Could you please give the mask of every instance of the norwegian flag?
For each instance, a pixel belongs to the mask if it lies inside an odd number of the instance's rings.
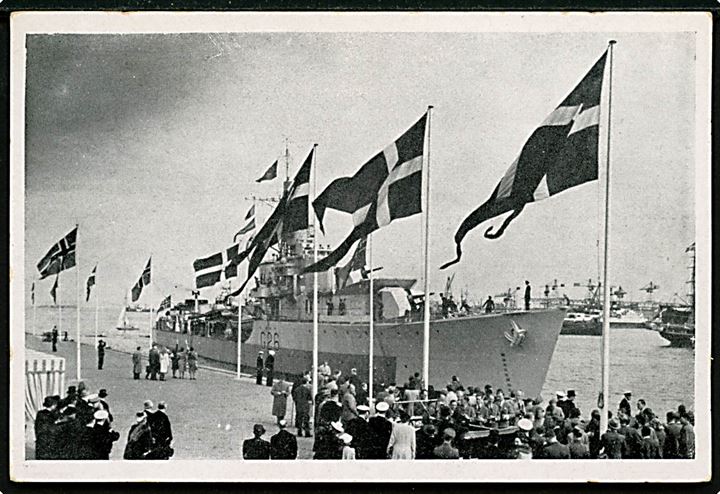
[[[50,249],[36,266],[40,275],[40,279],[44,279],[51,275],[55,275],[64,270],[72,268],[76,265],[75,253],[78,227],[77,226],[54,245]]]
[[[139,298],[141,294],[144,287],[150,284],[151,280],[151,258],[149,258],[145,267],[140,277],[136,283],[133,287],[131,293],[132,294],[131,298],[132,302],[136,302]]]

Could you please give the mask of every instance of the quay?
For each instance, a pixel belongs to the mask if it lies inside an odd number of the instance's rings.
[[[103,388],[109,392],[107,400],[114,418],[112,428],[120,433],[120,439],[113,445],[110,460],[122,460],[129,430],[135,419],[136,412],[142,410],[144,401],[150,399],[156,406],[159,401],[165,401],[173,432],[174,459],[242,460],[242,441],[251,437],[254,423],[262,423],[267,431],[265,439],[269,440],[278,430],[271,412],[272,398],[269,387],[256,385],[254,377],[244,375],[238,380],[233,372],[201,364],[197,374],[197,380],[173,379],[171,373],[162,381],[144,380],[144,373],[139,380],[133,380],[131,354],[111,349],[106,350],[103,370],[97,370],[97,352],[92,346],[83,344],[81,355],[83,380],[92,394]],[[74,370],[76,364],[75,341],[59,341],[56,356],[66,358],[66,369]],[[33,423],[26,423],[25,445],[26,459],[35,459]],[[298,459],[312,459],[313,438],[298,438]],[[26,333],[26,348],[52,354],[50,344]],[[291,415],[292,399],[288,403],[288,430],[295,432]],[[66,386],[77,384],[71,371],[66,376]],[[145,359],[149,348],[142,348]]]

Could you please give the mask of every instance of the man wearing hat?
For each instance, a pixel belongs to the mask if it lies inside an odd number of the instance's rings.
[[[274,379],[274,374],[275,350],[269,350],[267,358],[265,359],[266,379],[266,386],[272,387]]]
[[[98,408],[107,411],[109,415],[109,421],[113,423],[113,417],[111,413],[110,414],[110,409],[109,405],[105,399],[108,395],[107,390],[103,388],[99,390],[98,395],[99,399],[98,404]]]
[[[577,408],[575,405],[574,400],[576,398],[576,394],[575,390],[571,389],[567,391],[567,393],[563,399],[558,399],[557,406],[561,408],[563,412],[565,417],[569,417],[571,410]]]
[[[285,418],[287,411],[287,399],[290,394],[291,386],[289,382],[285,381],[282,375],[278,381],[272,384],[271,394],[273,397],[272,414],[276,419],[278,423]]]
[[[387,449],[392,431],[392,423],[386,418],[386,414],[390,408],[386,401],[381,401],[376,404],[376,412],[375,416],[371,417],[368,422],[371,431],[370,442],[370,447],[368,453],[368,457],[372,459],[387,459]]]
[[[286,430],[286,421],[282,418],[278,423],[279,431],[271,437],[270,444],[270,459],[280,459],[293,460],[297,458],[297,440],[295,436]]]
[[[53,459],[56,446],[55,435],[55,423],[57,419],[57,403],[52,397],[48,396],[44,398],[43,407],[37,412],[34,424],[35,438],[35,459],[40,460],[49,459]]]
[[[626,449],[625,437],[618,432],[620,426],[617,420],[614,418],[609,420],[607,432],[602,435],[600,439],[600,452],[599,457],[603,457],[609,459],[622,459],[624,452]]]
[[[631,403],[632,399],[632,391],[625,391],[623,399],[619,402],[618,410],[629,417],[633,416],[632,415],[632,407]]]
[[[312,402],[312,392],[308,378],[304,376],[301,381],[300,385],[297,389],[293,389],[292,393],[295,404],[296,414],[295,424],[297,428],[297,436],[300,437],[304,433],[306,437],[311,437],[310,425],[309,425]]]
[[[540,454],[540,458],[547,459],[570,459],[570,453],[568,447],[557,440],[556,433],[554,428],[548,428],[545,432],[545,444],[542,449]]]
[[[348,421],[345,427],[345,431],[353,437],[352,446],[355,450],[357,459],[366,459],[369,453],[368,451],[371,446],[371,441],[372,431],[367,421],[370,409],[367,405],[361,404],[356,406],[357,415]]]
[[[426,423],[416,433],[416,459],[433,459],[434,457],[433,451],[438,444],[437,433],[437,428],[432,423]]]
[[[168,416],[166,412],[167,406],[164,401],[160,401],[156,411],[148,415],[148,420],[154,443],[153,451],[151,455],[153,459],[161,459],[166,460],[170,458],[174,452],[171,447],[173,437],[171,424]]]
[[[256,362],[256,384],[261,386],[262,382],[264,363],[263,356],[264,352],[262,350],[258,352],[258,356]]]
[[[271,451],[270,443],[262,438],[266,431],[262,424],[255,424],[253,427],[253,433],[254,437],[250,439],[246,439],[243,443],[243,458],[247,460],[265,460],[270,459],[270,449]]]
[[[459,459],[459,453],[458,449],[452,446],[452,442],[455,438],[456,434],[452,428],[446,428],[443,432],[443,443],[435,448],[434,447],[433,454],[434,458],[439,459]]]
[[[107,411],[103,410],[97,410],[94,414],[94,424],[88,424],[90,431],[91,459],[108,460],[114,442],[118,440],[121,435],[112,429],[108,419],[109,415]]]
[[[137,460],[146,459],[146,456],[151,450],[153,443],[152,435],[148,424],[146,415],[143,410],[136,413],[136,420],[129,430],[128,437],[124,453],[123,458],[127,460]]]

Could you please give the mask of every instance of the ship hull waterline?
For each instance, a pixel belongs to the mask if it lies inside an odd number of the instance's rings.
[[[481,386],[488,384],[506,391],[521,390],[528,396],[538,396],[544,383],[566,312],[563,308],[523,312],[515,312],[434,320],[431,324],[430,345],[430,386],[442,390],[454,374],[466,385]],[[294,378],[312,367],[312,322],[299,321],[256,320],[249,325],[243,322],[242,367],[245,372],[256,372],[255,362],[259,351],[275,350],[275,375]],[[423,346],[423,322],[405,323],[376,323],[374,327],[374,373],[376,383],[403,385],[416,372],[422,372]],[[363,380],[368,374],[369,327],[367,323],[334,323],[321,321],[319,329],[319,361],[327,361],[333,370],[341,370],[345,376],[355,367]],[[192,345],[201,357],[237,366],[236,342],[165,331],[156,331],[157,342],[164,346]],[[513,321],[520,331],[514,328]]]

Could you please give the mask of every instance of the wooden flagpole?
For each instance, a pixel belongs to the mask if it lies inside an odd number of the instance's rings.
[[[608,51],[609,63],[608,88],[608,110],[606,156],[606,185],[604,239],[603,310],[602,351],[602,387],[601,398],[600,435],[608,429],[609,415],[609,405],[610,351],[610,289],[608,277],[609,265],[609,234],[610,212],[610,145],[611,123],[612,85],[613,57],[613,48],[616,42],[610,39]]]
[[[78,384],[81,379],[81,330],[80,313],[81,301],[80,266],[78,252],[79,251],[77,237],[76,235],[75,259],[76,265],[76,298],[77,302],[76,306],[77,310],[76,321],[76,355],[77,359],[76,366],[76,373]],[[79,225],[76,223],[77,235],[79,234]]]
[[[318,350],[319,340],[318,336],[319,328],[318,289],[318,274],[316,270],[313,274],[313,324],[312,335],[313,339],[312,356],[312,394],[313,404],[318,392],[318,370],[319,348]],[[318,259],[318,239],[317,218],[313,212],[313,264],[317,263]],[[312,166],[313,184],[313,202],[317,196],[317,164],[316,154],[317,144],[313,145],[313,162]]]
[[[427,115],[427,153],[424,158],[426,171],[425,192],[425,214],[424,249],[424,297],[423,352],[423,388],[427,389],[429,385],[429,356],[430,334],[430,293],[429,270],[429,232],[430,178],[430,142],[431,120],[431,112],[434,106],[428,106]]]
[[[369,271],[368,275],[369,279],[369,353],[368,388],[368,392],[369,402],[371,406],[371,413],[374,413],[374,406],[372,406],[374,394],[373,395],[374,389],[373,385],[374,381],[374,287],[373,264],[373,256],[372,233],[368,234],[369,266]]]

